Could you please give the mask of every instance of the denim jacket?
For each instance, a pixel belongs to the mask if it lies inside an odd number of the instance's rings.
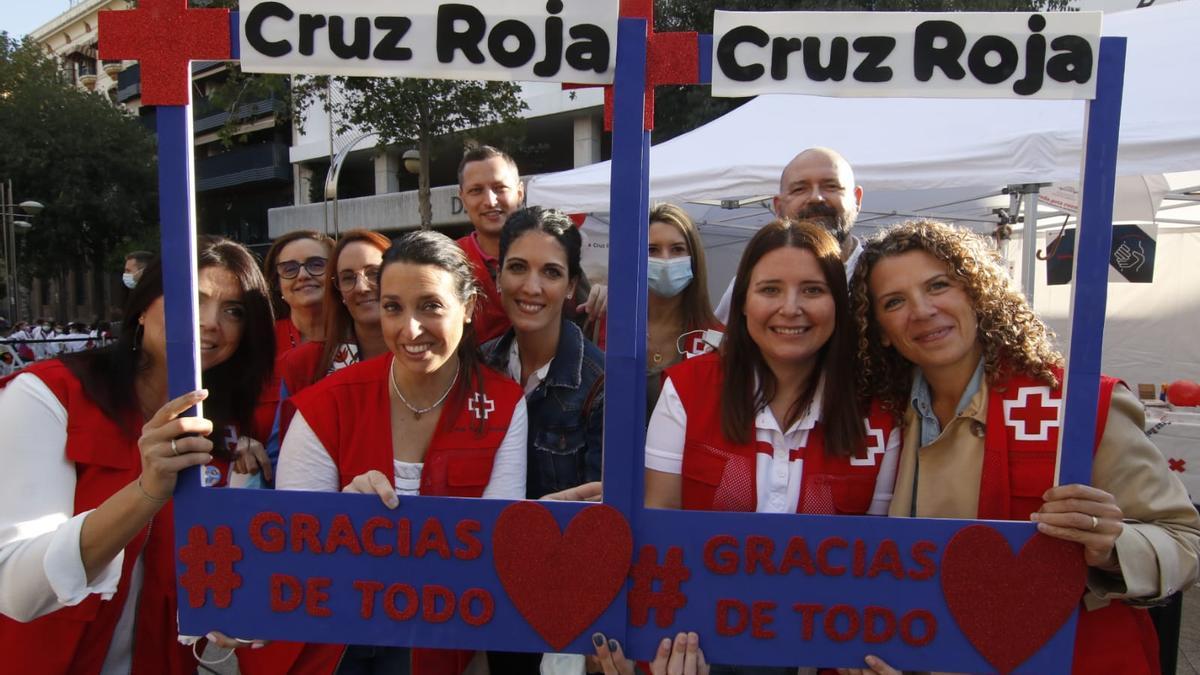
[[[528,413],[528,453],[527,498],[536,499],[550,493],[601,479],[604,393],[604,355],[596,346],[586,340],[577,325],[563,319],[557,351],[545,378],[526,398]],[[507,372],[510,349],[516,333],[510,328],[505,334],[484,344],[481,350],[484,362],[502,372]]]

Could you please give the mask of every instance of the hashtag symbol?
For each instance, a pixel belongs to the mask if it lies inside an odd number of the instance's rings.
[[[231,604],[233,590],[242,586],[242,577],[234,571],[234,563],[243,559],[242,549],[233,543],[232,529],[227,526],[217,527],[214,532],[214,542],[209,545],[207,529],[200,525],[195,525],[188,531],[188,543],[179,550],[179,559],[188,567],[180,579],[181,585],[187,590],[189,603],[192,608],[204,607],[208,590],[212,590],[215,606],[226,609]]]
[[[633,586],[629,596],[629,604],[632,624],[638,628],[647,624],[651,610],[657,610],[655,622],[658,627],[665,628],[673,624],[675,611],[684,607],[687,602],[686,596],[680,592],[680,585],[690,577],[690,571],[683,563],[683,552],[681,547],[673,546],[667,550],[663,566],[658,564],[657,548],[653,545],[646,545],[641,548],[637,561],[630,574],[633,579]],[[656,582],[660,586],[658,591],[653,590]]]

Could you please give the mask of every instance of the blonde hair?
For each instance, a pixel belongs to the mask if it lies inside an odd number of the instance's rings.
[[[986,379],[990,385],[1016,373],[1031,376],[1053,387],[1059,384],[1055,369],[1063,366],[1063,357],[1054,345],[1054,334],[1036,314],[1023,295],[1018,292],[999,255],[983,238],[969,231],[936,221],[923,220],[906,222],[883,231],[866,242],[851,282],[851,303],[857,326],[858,384],[861,395],[879,398],[888,410],[900,416],[906,408],[911,390],[914,365],[893,348],[883,346],[881,330],[875,316],[868,283],[874,267],[880,260],[912,251],[923,251],[946,264],[952,274],[961,282],[972,303],[978,323],[977,338],[982,348]]]

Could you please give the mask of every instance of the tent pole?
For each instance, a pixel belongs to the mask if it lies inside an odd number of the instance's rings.
[[[1022,285],[1023,291],[1031,307],[1034,303],[1034,292],[1036,277],[1037,227],[1038,197],[1039,189],[1037,184],[1023,186],[1024,190],[1025,205],[1024,232],[1022,242],[1023,247],[1022,268]]]

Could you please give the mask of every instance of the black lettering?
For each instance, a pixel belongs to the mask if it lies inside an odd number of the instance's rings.
[[[289,8],[281,3],[275,2],[266,2],[256,6],[247,16],[245,27],[247,41],[254,50],[268,57],[280,57],[289,54],[292,49],[291,43],[286,40],[270,41],[265,39],[262,33],[262,26],[268,18],[279,18],[289,22],[294,16],[294,12]]]
[[[326,17],[321,14],[314,15],[308,14],[301,14],[299,18],[300,37],[299,42],[299,53],[306,56],[310,56],[314,55],[315,37],[316,31],[322,28],[326,25]]]
[[[371,20],[366,17],[358,17],[354,19],[354,35],[353,42],[349,43],[345,42],[345,19],[340,16],[334,16],[329,19],[329,42],[331,51],[338,57],[342,59],[352,59],[356,58],[362,60],[369,58],[371,51]]]
[[[803,40],[799,38],[787,38],[777,37],[772,40],[771,73],[772,79],[779,81],[786,80],[788,73],[788,60],[791,54],[803,51]]]
[[[1016,46],[1003,37],[992,35],[982,36],[973,46],[968,57],[968,65],[973,77],[986,84],[996,84],[1006,81],[1016,70],[1019,58]],[[987,56],[991,53],[999,55],[999,61],[994,65],[989,65]]]
[[[461,51],[467,60],[475,64],[485,63],[485,58],[479,46],[486,32],[486,23],[484,15],[473,6],[464,4],[445,4],[439,6],[437,20],[437,51],[439,63],[453,63],[455,51]],[[455,24],[460,21],[466,22],[466,29],[462,31],[455,31]]]
[[[931,20],[919,24],[914,33],[914,75],[920,82],[929,81],[932,77],[934,68],[941,68],[946,77],[952,80],[962,80],[965,76],[965,71],[958,61],[966,45],[966,37],[961,27],[951,21]],[[935,41],[939,38],[946,40],[946,45],[941,48],[935,47]]]
[[[765,69],[761,64],[742,65],[737,62],[735,55],[736,48],[742,43],[747,42],[759,47],[766,47],[770,40],[767,33],[754,26],[739,26],[726,33],[721,39],[716,49],[718,66],[725,75],[732,80],[742,82],[754,81],[764,75]]]
[[[1139,0],[1138,4],[1135,8],[1142,8],[1152,6],[1156,0]]]
[[[379,41],[373,52],[373,58],[382,60],[406,61],[412,59],[412,49],[404,48],[399,46],[403,38],[412,25],[412,21],[407,17],[380,16],[375,18],[374,27],[380,30],[387,31]]]
[[[581,71],[591,69],[598,74],[607,71],[611,48],[608,35],[602,28],[593,24],[580,24],[570,28],[568,32],[574,42],[566,48],[565,61],[571,68]]]
[[[1046,68],[1047,76],[1059,82],[1074,82],[1082,84],[1088,82],[1093,74],[1093,55],[1091,45],[1084,39],[1078,36],[1070,35],[1056,38],[1049,45],[1057,52],[1067,53],[1057,53],[1049,59]]]
[[[555,17],[548,17],[545,22],[545,55],[542,61],[534,65],[533,73],[541,77],[551,77],[558,73],[561,65],[563,42],[563,24],[562,19]]]
[[[536,47],[536,39],[532,30],[523,22],[511,19],[502,21],[495,25],[488,37],[488,50],[494,60],[499,64],[507,68],[515,68],[523,66],[531,60],[534,55]],[[509,37],[515,37],[517,41],[516,49],[510,51],[506,48],[505,43]]]
[[[1046,52],[1046,42],[1045,37],[1039,34],[1045,27],[1047,21],[1040,15],[1032,15],[1028,22],[1029,29],[1034,33],[1028,37],[1025,50],[1026,62],[1024,77],[1013,84],[1013,91],[1020,95],[1030,95],[1036,93],[1042,87]]]
[[[804,40],[804,64],[807,77],[812,81],[819,82],[830,80],[841,82],[845,77],[847,69],[849,44],[846,38],[840,37],[833,38],[830,43],[829,60],[827,64],[821,64],[821,39],[817,37],[809,37]]]
[[[890,81],[893,76],[893,71],[890,67],[881,65],[896,47],[896,39],[889,36],[863,36],[855,39],[852,45],[856,52],[866,55],[854,71],[853,80],[860,82],[877,83]]]

